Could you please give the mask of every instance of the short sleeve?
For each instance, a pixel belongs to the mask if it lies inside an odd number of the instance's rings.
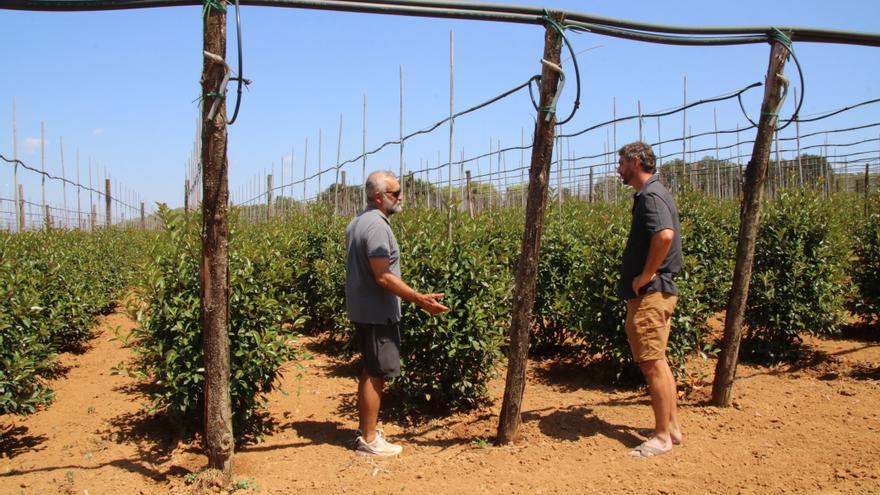
[[[368,258],[390,258],[392,249],[390,238],[387,232],[378,226],[373,226],[367,229],[364,242],[366,254]]]
[[[644,212],[645,226],[648,233],[652,235],[657,232],[666,229],[674,229],[673,217],[669,207],[666,202],[654,195],[646,195],[644,202]]]

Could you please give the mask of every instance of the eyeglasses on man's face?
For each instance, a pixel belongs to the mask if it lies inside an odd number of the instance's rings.
[[[385,191],[385,194],[389,194],[390,195],[396,199],[400,197],[402,191],[399,187],[397,190],[391,191]]]

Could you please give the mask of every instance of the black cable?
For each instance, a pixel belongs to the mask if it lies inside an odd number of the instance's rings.
[[[411,133],[398,140],[387,141],[376,148],[372,150],[342,162],[332,167],[319,171],[308,177],[285,184],[273,187],[272,191],[286,187],[301,184],[318,176],[331,171],[340,169],[347,164],[356,162],[367,156],[377,153],[386,147],[392,145],[398,145],[416,136],[429,133],[450,120],[457,118],[485,107],[517,92],[530,85],[532,81],[539,78],[539,76],[532,76],[528,81],[483,102],[445,118],[423,129]],[[259,198],[259,195],[253,199]]]
[[[71,181],[65,178],[55,176],[51,174],[31,167],[27,165],[22,161],[17,159],[10,159],[1,154],[0,153],[0,158],[6,162],[12,164],[17,164],[30,171],[35,172],[53,180],[58,180],[71,185],[71,186],[79,188],[82,190],[93,192],[98,194],[98,195],[106,197],[106,193],[100,191]],[[111,201],[114,201],[118,204],[133,209],[136,208],[115,198],[111,195]]]
[[[244,5],[313,9],[428,17],[451,18],[535,24],[542,23],[542,9],[538,7],[479,3],[452,2],[448,1],[378,0],[370,2],[335,0],[243,0]],[[693,37],[691,44],[697,45],[716,44],[742,44],[742,37],[735,37],[724,43],[719,43],[704,36],[728,34],[753,35],[767,32],[769,27],[702,27],[672,26],[642,23],[608,18],[576,12],[561,11],[570,21],[585,25],[589,29],[615,30],[621,36],[646,41],[685,44],[688,38],[652,33],[677,33],[687,35],[705,35],[701,37]],[[201,5],[200,0],[0,0],[0,8],[19,10],[54,11],[79,11],[112,10]],[[855,44],[880,47],[880,35],[873,33],[864,33],[795,27],[780,27],[786,31],[796,33],[799,40],[811,42]],[[762,42],[756,38],[750,42]]]
[[[868,100],[851,106],[836,110],[831,112],[814,118],[802,119],[798,119],[798,122],[812,122],[824,119],[843,112],[866,105],[875,103],[880,102],[880,98],[876,99]]]
[[[575,72],[576,95],[572,111],[566,119],[556,122],[556,126],[561,126],[570,121],[574,116],[580,106],[581,88],[581,79],[576,54],[570,42],[564,32],[566,26],[564,23],[561,25],[554,19],[545,12],[545,18],[546,22],[556,29],[564,42],[570,53]],[[556,112],[555,106],[552,111]],[[529,86],[531,97],[531,87]],[[561,69],[561,61],[560,66]]]
[[[793,122],[798,121],[798,115],[804,101],[805,85],[802,69],[798,59],[797,58],[789,43],[780,42],[785,46],[794,62],[798,71],[801,88],[800,99],[792,116],[783,126],[775,128],[777,131],[782,130],[789,126]],[[753,127],[757,127],[757,125],[748,115],[744,107],[741,97],[738,97],[739,105],[742,112],[745,117]],[[777,125],[779,121],[779,118],[777,114]]]
[[[709,103],[717,102],[738,97],[743,93],[751,89],[763,85],[759,82],[756,82],[736,92],[729,95],[700,100],[678,107],[668,111],[637,115],[628,116],[606,121],[576,132],[568,134],[560,134],[558,138],[566,138],[575,137],[598,128],[615,123],[640,118],[650,118],[667,116],[687,109],[692,107]]]
[[[250,85],[250,80],[244,79],[243,74],[242,34],[241,29],[240,9],[239,0],[235,0],[235,9],[238,55],[238,77],[232,79],[238,80],[237,97],[232,119],[227,121],[227,125],[232,125],[237,118],[240,107],[242,92],[242,85]]]

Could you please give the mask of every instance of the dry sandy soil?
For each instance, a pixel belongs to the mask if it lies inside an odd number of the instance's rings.
[[[235,458],[235,478],[242,493],[454,493],[735,493],[880,493],[880,329],[863,329],[834,340],[808,340],[812,355],[801,363],[774,368],[740,365],[735,390],[735,408],[719,409],[707,405],[714,360],[695,359],[686,378],[688,393],[680,400],[686,443],[670,454],[653,459],[629,458],[627,452],[643,440],[637,429],[652,424],[648,398],[643,389],[616,389],[599,385],[581,365],[572,362],[532,361],[519,440],[512,446],[492,447],[504,380],[494,379],[490,388],[496,403],[486,409],[410,425],[384,421],[386,435],[406,446],[401,457],[380,460],[358,457],[350,448],[356,425],[354,406],[356,365],[324,354],[315,338],[300,341],[314,354],[303,372],[292,368],[284,374],[281,391],[269,396],[271,414],[278,427],[260,443],[240,447]],[[119,312],[102,318],[88,352],[60,357],[66,373],[50,385],[57,391],[55,403],[29,417],[0,416],[0,494],[185,494],[194,491],[186,482],[207,465],[197,442],[181,442],[167,424],[142,412],[147,402],[136,380],[113,370],[118,363],[130,361],[132,352],[115,339],[114,328],[126,333],[134,322]]]

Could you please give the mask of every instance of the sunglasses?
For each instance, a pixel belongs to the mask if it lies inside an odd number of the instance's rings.
[[[385,191],[385,194],[388,194],[395,198],[399,198],[401,194],[402,190],[400,189],[398,189],[394,191]]]

